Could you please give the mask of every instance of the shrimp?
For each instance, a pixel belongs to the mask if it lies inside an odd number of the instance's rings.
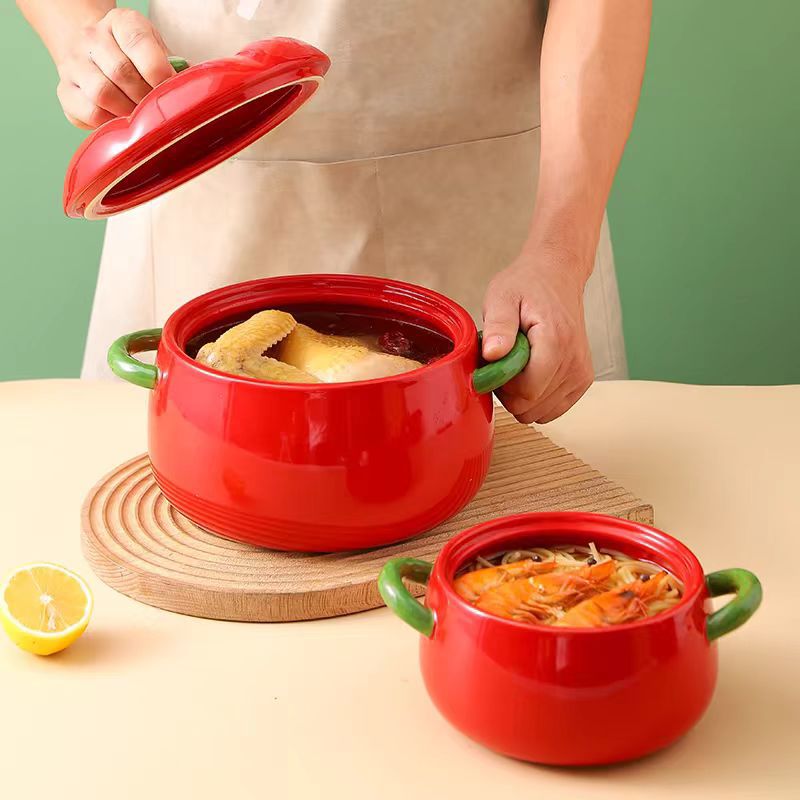
[[[556,567],[556,561],[537,562],[532,559],[525,559],[518,561],[471,571],[466,573],[455,579],[454,584],[456,591],[461,597],[469,602],[474,603],[487,591],[502,584],[521,578],[525,578],[535,575],[550,572]]]
[[[586,599],[576,605],[554,624],[558,626],[581,627],[596,627],[609,626],[637,620],[647,616],[650,605],[662,599],[671,588],[670,577],[665,571],[652,576],[646,575],[635,581]]]
[[[557,617],[563,607],[570,606],[607,589],[616,569],[615,561],[609,560],[598,564],[534,577],[523,577],[497,586],[485,592],[475,603],[476,607],[491,614],[508,619],[531,622],[545,622]]]

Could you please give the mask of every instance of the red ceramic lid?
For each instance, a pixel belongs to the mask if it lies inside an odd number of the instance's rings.
[[[275,38],[251,44],[235,56],[201,63],[185,69],[152,90],[130,115],[107,122],[87,137],[70,161],[65,180],[63,206],[70,217],[103,218],[147,202],[229,158],[284,121],[314,93],[331,63],[326,55],[308,44],[287,38]]]

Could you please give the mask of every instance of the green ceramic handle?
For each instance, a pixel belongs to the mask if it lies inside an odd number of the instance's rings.
[[[705,577],[709,595],[713,597],[735,594],[734,599],[708,617],[706,626],[707,638],[712,641],[744,624],[755,612],[761,603],[763,592],[758,578],[752,573],[744,569],[734,568],[711,573]]]
[[[182,71],[186,69],[190,66],[187,60],[181,57],[173,56],[169,56],[168,59],[176,73]]]
[[[151,329],[136,332],[122,336],[115,341],[108,350],[107,360],[112,372],[119,377],[133,384],[150,389],[155,387],[158,377],[158,370],[156,366],[143,363],[132,356],[137,353],[157,349],[163,329]]]
[[[493,362],[487,364],[475,370],[473,374],[473,385],[477,393],[482,394],[491,392],[501,387],[524,369],[530,357],[530,347],[527,337],[522,332],[518,332],[514,345],[507,355]],[[479,345],[482,340],[482,334],[479,334]]]
[[[416,583],[427,584],[433,565],[428,562],[411,558],[397,558],[386,563],[378,577],[378,589],[385,603],[397,616],[419,632],[428,637],[432,636],[435,620],[433,612],[424,606],[407,590],[402,579],[406,578]]]

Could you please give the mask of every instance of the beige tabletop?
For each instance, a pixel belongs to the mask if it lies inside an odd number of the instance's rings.
[[[615,798],[687,800],[694,798],[800,797],[800,650],[798,506],[800,499],[800,387],[712,388],[637,382],[597,384],[575,409],[545,430],[551,437],[655,505],[656,524],[687,542],[708,570],[741,565],[758,573],[766,589],[763,607],[745,627],[720,641],[720,679],[712,707],[694,731],[669,750],[636,763],[605,769],[569,770],[538,767],[501,758],[462,737],[439,716],[426,696],[417,665],[417,635],[384,609],[332,620],[287,624],[240,624],[189,618],[144,606],[107,588],[92,575],[79,548],[79,507],[88,488],[114,465],[145,450],[146,392],[126,385],[50,381],[0,384],[0,418],[2,422],[0,572],[31,560],[59,561],[85,575],[95,594],[95,613],[87,634],[70,650],[48,659],[33,657],[0,640],[0,798],[145,798],[240,799],[249,798]],[[603,719],[586,720],[603,737]]]

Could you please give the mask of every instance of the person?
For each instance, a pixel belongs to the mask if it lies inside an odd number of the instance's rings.
[[[150,90],[174,74],[167,54],[181,55],[191,63],[232,54],[251,41],[281,35],[308,41],[331,56],[332,66],[320,91],[294,116],[236,157],[152,202],[108,221],[83,371],[88,377],[106,374],[105,349],[121,333],[162,324],[171,311],[194,296],[220,286],[265,275],[310,272],[362,272],[412,281],[448,294],[484,322],[483,355],[493,361],[511,349],[518,328],[527,334],[533,351],[527,368],[499,393],[501,401],[521,422],[549,422],[567,411],[597,378],[627,377],[620,307],[604,206],[633,121],[644,71],[651,16],[651,0],[436,0],[293,0],[150,0],[150,19],[108,0],[16,0],[49,49],[60,77],[56,94],[70,123],[89,130],[130,111]]]

